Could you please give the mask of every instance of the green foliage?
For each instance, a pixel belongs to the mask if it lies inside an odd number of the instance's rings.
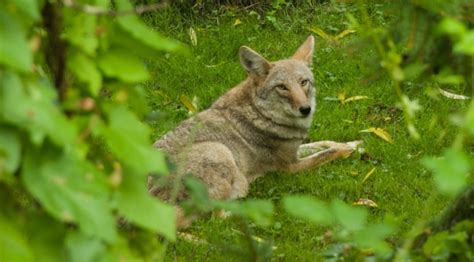
[[[362,249],[372,249],[379,254],[385,254],[391,250],[389,245],[384,239],[393,233],[393,228],[387,224],[384,223],[367,226],[367,220],[368,214],[367,210],[347,204],[339,200],[335,200],[329,205],[317,199],[307,196],[288,196],[283,199],[283,204],[286,211],[292,215],[316,224],[328,226],[337,229],[338,224],[342,227],[340,231],[336,235],[339,241],[346,241]],[[338,256],[343,250],[336,251],[339,244],[333,247],[333,252],[326,253],[326,256]]]
[[[444,153],[443,158],[439,159],[427,158],[423,160],[423,164],[428,168],[434,173],[434,180],[440,192],[444,193],[452,197],[457,195],[461,191],[463,187],[467,185],[468,173],[470,169],[470,163],[468,158],[463,151],[454,149],[447,149]]]
[[[2,206],[0,210],[1,246],[0,261],[63,261],[134,260],[138,258],[129,246],[123,223],[135,230],[161,234],[165,239],[176,240],[174,207],[150,196],[146,187],[146,176],[151,173],[166,175],[168,171],[163,154],[150,146],[150,130],[135,114],[134,109],[143,117],[144,92],[138,83],[148,79],[149,74],[140,52],[146,46],[146,55],[159,56],[164,52],[182,52],[187,49],[179,42],[164,37],[149,28],[133,13],[119,17],[95,15],[82,8],[84,3],[106,10],[111,6],[111,1],[76,1],[77,9],[56,2],[23,0],[1,2],[0,7],[0,192]],[[116,1],[118,10],[130,11],[133,7],[126,1]],[[149,233],[150,241],[155,237]]]
[[[0,39],[2,39],[0,46],[0,63],[8,66],[20,71],[29,72],[32,68],[32,55],[30,51],[26,37],[27,31],[22,25],[22,19],[26,20],[25,22],[30,23],[32,17],[24,18],[21,13],[15,12],[17,15],[7,12],[5,7],[6,3],[0,4],[1,9],[0,14]],[[32,12],[38,11],[33,9]]]
[[[111,213],[110,206],[107,205],[107,190],[103,175],[98,172],[89,164],[71,155],[52,148],[48,148],[42,147],[42,150],[33,146],[26,151],[24,156],[21,177],[25,187],[43,206],[50,214],[60,221],[78,224],[81,231],[85,234],[93,236],[110,243],[114,242],[116,238],[115,224],[115,220]]]
[[[442,260],[455,259],[458,261],[471,261],[474,257],[472,249],[472,237],[474,233],[474,222],[471,220],[466,220],[459,223],[451,230],[447,230],[439,232],[430,237],[424,244],[422,249],[424,255],[432,260]]]
[[[10,222],[6,219],[0,216],[0,229],[2,230],[2,234],[0,237],[0,259],[3,261],[33,261],[33,255],[31,250],[29,247],[25,236],[21,234],[15,226]]]

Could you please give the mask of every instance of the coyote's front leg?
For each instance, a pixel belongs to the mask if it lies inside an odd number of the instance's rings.
[[[340,143],[332,141],[320,141],[318,142],[310,143],[301,145],[298,150],[298,158],[297,162],[290,165],[288,170],[291,172],[297,172],[309,169],[315,168],[327,162],[343,157],[348,157],[363,141],[355,141],[344,143]],[[308,156],[303,156],[309,154]]]

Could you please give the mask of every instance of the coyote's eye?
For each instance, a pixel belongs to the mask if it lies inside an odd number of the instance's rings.
[[[288,89],[285,85],[281,84],[277,85],[274,87],[280,91],[288,91]]]
[[[305,80],[302,80],[300,84],[302,85],[300,86],[306,86],[309,82],[309,80],[307,79],[303,79]]]

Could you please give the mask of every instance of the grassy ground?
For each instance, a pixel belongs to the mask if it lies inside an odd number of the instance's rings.
[[[281,210],[280,198],[289,194],[308,194],[323,200],[340,199],[349,203],[361,198],[370,198],[378,204],[379,208],[371,210],[370,221],[375,222],[392,217],[399,225],[399,230],[389,239],[393,244],[398,243],[419,218],[436,215],[447,202],[443,199],[439,199],[425,211],[425,203],[433,189],[430,174],[420,164],[420,159],[427,155],[438,155],[442,149],[452,142],[454,130],[445,116],[464,107],[467,103],[445,99],[433,100],[424,93],[423,82],[403,90],[410,97],[418,100],[423,109],[416,119],[416,125],[422,137],[417,141],[409,138],[401,111],[394,107],[397,101],[390,81],[378,72],[373,72],[373,51],[369,48],[362,52],[355,50],[359,37],[357,32],[336,43],[317,38],[313,69],[316,80],[317,96],[317,110],[309,136],[310,141],[325,140],[347,141],[360,139],[364,141],[365,155],[357,154],[349,158],[331,163],[319,169],[298,174],[273,173],[259,179],[252,186],[248,198],[271,199],[277,207],[273,226],[255,229],[255,234],[264,239],[271,240],[277,248],[273,253],[273,258],[288,261],[313,260],[319,251],[326,247],[318,238],[328,229],[309,224],[291,217]],[[146,19],[149,24],[165,35],[189,44],[192,55],[188,57],[168,55],[149,63],[154,79],[148,84],[149,100],[153,108],[159,111],[161,117],[153,125],[155,139],[188,117],[188,111],[180,100],[180,96],[199,99],[199,111],[209,107],[214,100],[245,78],[245,74],[239,63],[237,51],[241,45],[250,46],[271,60],[288,57],[311,32],[308,28],[316,26],[332,34],[337,33],[347,28],[346,11],[356,11],[351,7],[324,5],[314,9],[284,10],[276,17],[279,29],[268,22],[261,24],[256,15],[243,12],[230,11],[203,16],[188,14],[177,15],[172,9],[150,15]],[[199,261],[229,261],[239,252],[235,248],[241,240],[239,224],[231,220],[212,218],[198,220],[187,232],[213,243],[209,245],[201,245],[180,240],[169,247],[167,256],[171,259]],[[369,127],[382,127],[392,135],[395,144],[390,144],[371,134],[358,132]],[[363,95],[371,98],[344,104],[326,99],[346,92],[346,96]],[[191,45],[188,28],[193,28],[197,37],[197,45]],[[379,23],[386,22],[383,13],[374,12],[374,18]],[[363,178],[375,166],[375,172],[363,183]],[[233,25],[238,17],[242,23],[238,25]]]

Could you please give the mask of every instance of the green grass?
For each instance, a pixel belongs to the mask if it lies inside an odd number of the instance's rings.
[[[370,222],[376,222],[390,217],[399,224],[399,230],[389,239],[394,245],[398,244],[421,216],[435,216],[446,204],[446,199],[437,199],[425,212],[426,201],[434,190],[431,175],[421,165],[419,160],[425,156],[439,155],[443,148],[452,144],[456,128],[449,123],[447,116],[465,107],[468,103],[444,99],[434,100],[426,95],[423,87],[428,84],[422,82],[403,91],[411,98],[418,100],[423,109],[418,115],[415,123],[421,135],[421,140],[410,139],[402,114],[395,106],[397,99],[389,79],[371,65],[374,61],[374,50],[366,48],[361,52],[354,49],[360,43],[359,34],[355,33],[336,44],[317,37],[313,71],[316,79],[317,97],[317,110],[309,136],[309,141],[326,140],[345,141],[362,139],[365,155],[356,154],[346,159],[334,162],[315,170],[292,175],[281,173],[269,173],[252,184],[248,198],[271,199],[276,207],[273,226],[254,229],[257,236],[272,241],[277,248],[273,253],[273,259],[290,261],[313,260],[325,244],[317,239],[328,229],[313,225],[291,217],[282,210],[280,200],[284,195],[299,194],[311,195],[326,201],[338,198],[350,204],[359,198],[370,198],[378,204],[379,208],[370,210]],[[146,21],[158,31],[169,37],[189,44],[191,55],[186,57],[169,54],[148,63],[154,79],[147,84],[150,106],[161,113],[158,121],[152,123],[154,139],[159,137],[189,116],[179,97],[198,98],[200,111],[206,109],[221,95],[244,79],[245,74],[239,63],[237,51],[241,45],[248,45],[271,60],[289,57],[310,33],[308,28],[316,26],[330,33],[340,32],[348,26],[343,11],[355,11],[352,7],[340,10],[330,5],[325,5],[312,10],[285,10],[276,18],[282,30],[277,30],[268,23],[262,24],[256,17],[244,12],[221,13],[205,16],[186,14],[178,15],[173,9],[146,16]],[[195,222],[187,232],[208,241],[211,245],[202,245],[180,240],[168,247],[166,258],[190,261],[229,261],[242,240],[236,230],[241,230],[239,224],[234,221],[215,218],[204,218]],[[395,143],[391,145],[372,134],[358,132],[369,127],[382,127],[391,134]],[[335,97],[344,91],[347,96],[366,95],[371,99],[352,102],[343,105],[336,101],[327,101],[325,97]],[[197,45],[192,47],[187,31],[191,26],[197,34]],[[362,182],[365,175],[375,166],[375,171],[367,181]],[[236,17],[243,23],[233,27]],[[384,17],[374,17],[382,22]],[[375,76],[376,80],[367,80]]]

